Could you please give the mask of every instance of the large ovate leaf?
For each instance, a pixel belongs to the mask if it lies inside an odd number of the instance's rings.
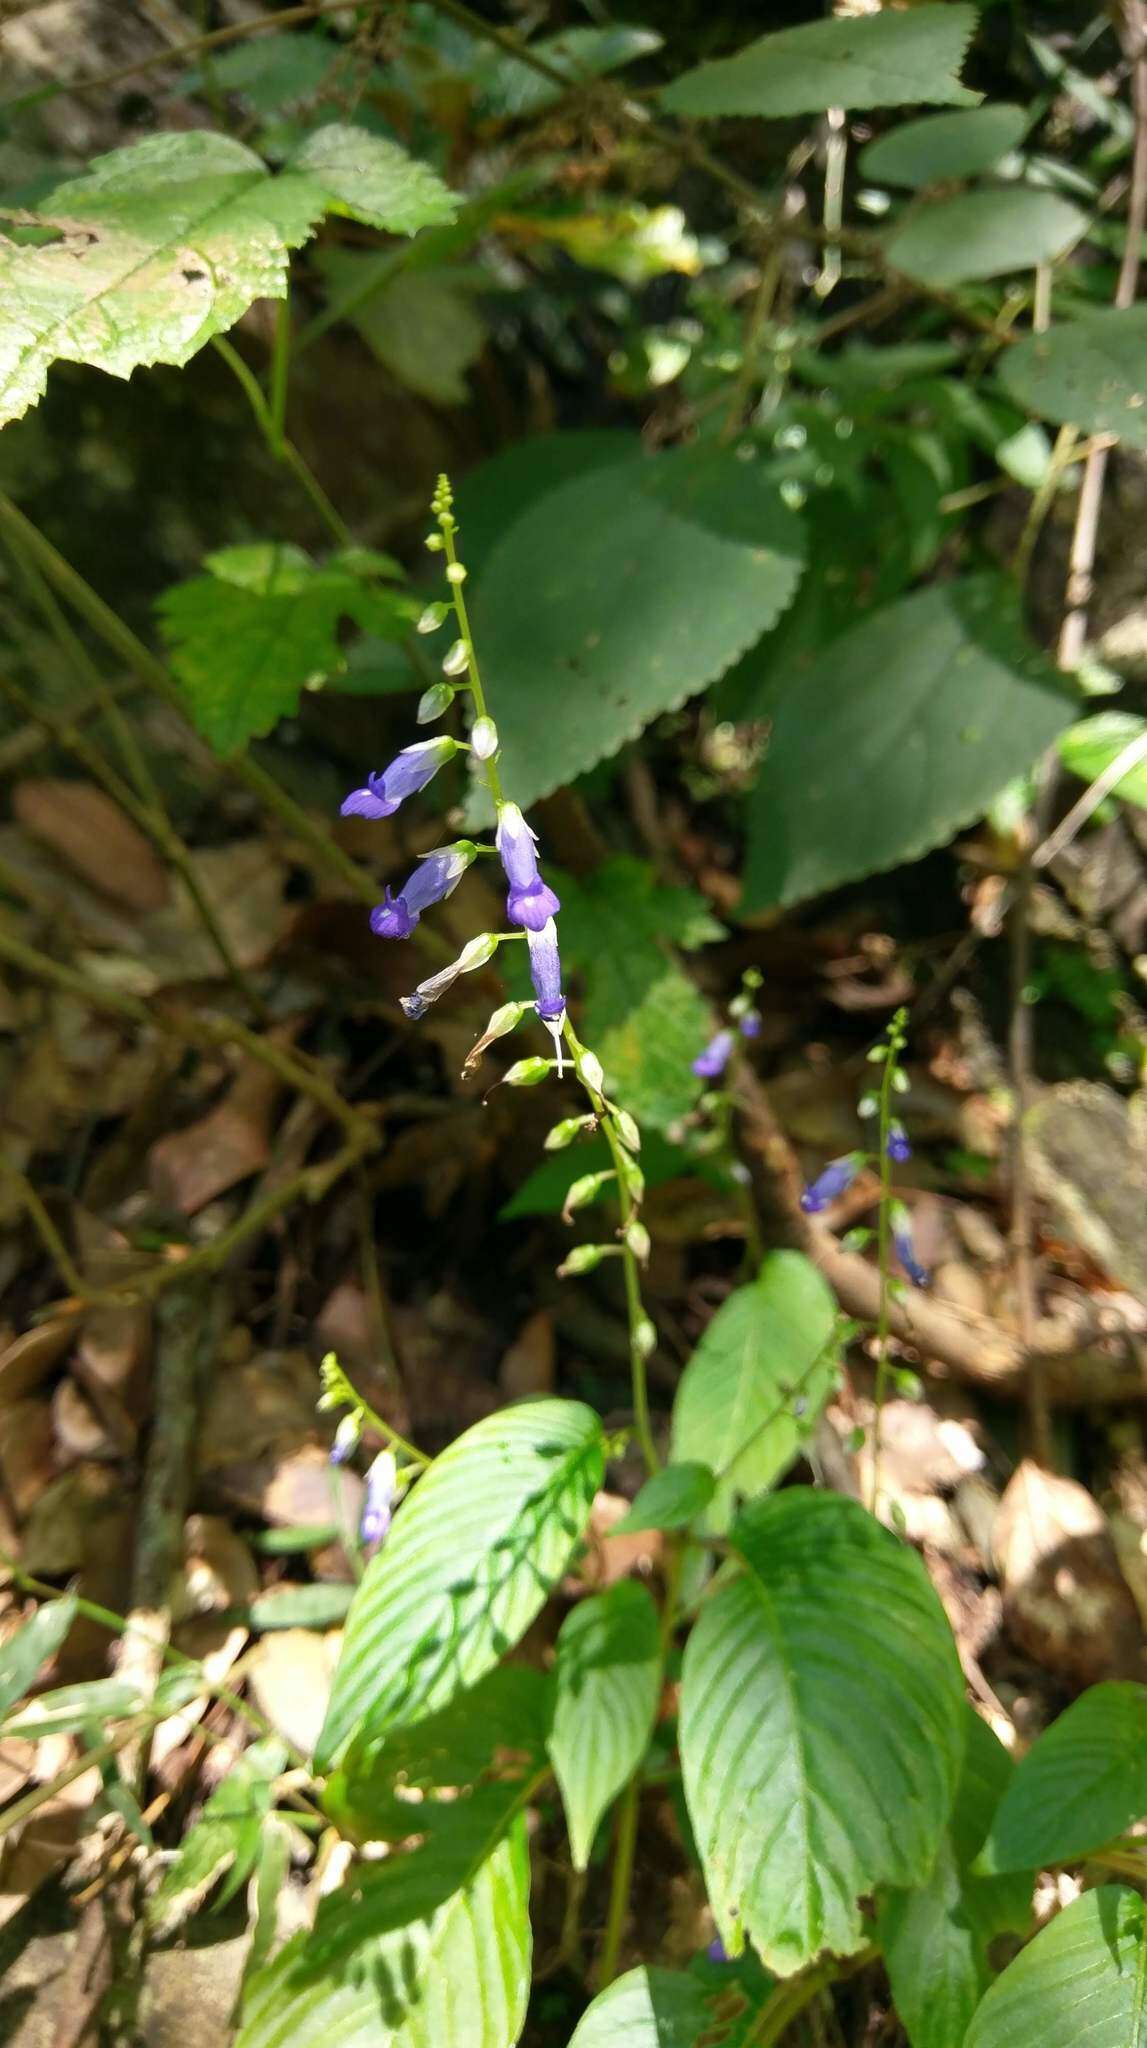
[[[961,4],[926,4],[907,9],[844,17],[782,30],[762,36],[731,57],[703,63],[677,79],[661,93],[661,104],[673,112],[694,116],[783,116],[821,111],[831,107],[857,108],[931,102],[971,106],[979,96],[960,85],[957,75],[977,20],[974,7]]]
[[[595,1998],[581,2018],[568,2048],[692,2048],[714,2024],[714,2012],[701,1984],[687,1973],[652,1967],[639,1967],[624,1973]]]
[[[756,1281],[733,1290],[706,1329],[679,1382],[673,1410],[672,1451],[673,1461],[700,1461],[718,1476],[718,1516],[726,1522],[734,1499],[764,1491],[791,1465],[834,1384],[837,1364],[830,1346],[836,1318],[834,1297],[816,1266],[798,1251],[777,1251],[766,1256]]]
[[[50,364],[59,359],[86,363],[124,378],[142,364],[186,362],[209,338],[231,326],[256,298],[283,296],[290,250],[306,240],[326,211],[334,209],[399,232],[454,217],[452,197],[434,174],[385,139],[340,124],[318,130],[277,177],[244,143],[208,130],[157,134],[96,159],[84,175],[57,186],[39,201],[34,220],[52,239],[0,242],[0,287],[5,305],[0,341],[0,422],[20,417],[43,393]]]
[[[1089,1688],[1041,1735],[1018,1767],[996,1813],[979,1866],[986,1871],[1022,1870],[1073,1861],[1103,1846],[1147,1815],[1147,1687],[1130,1682],[1107,1682]]]
[[[530,1982],[529,1859],[522,1820],[506,1836],[496,1823],[492,1842],[483,1842],[482,1817],[462,1804],[458,1824],[413,1854],[355,1868],[344,1887],[322,1899],[313,1931],[296,1936],[252,1985],[235,2048],[513,2048],[524,2022]]]
[[[978,2006],[966,2038],[966,2048],[1017,2048],[1029,2042],[1045,2048],[1147,2048],[1147,1931],[1144,1900],[1136,1893],[1120,1886],[1105,1886],[1082,1895],[1051,1921],[1005,1970]]]
[[[149,1920],[156,1935],[168,1933],[198,1907],[219,1878],[229,1872],[225,1896],[232,1896],[256,1866],[277,1779],[286,1768],[287,1750],[278,1737],[268,1737],[249,1746],[207,1801],[202,1814],[189,1830],[148,1907]]]
[[[30,1692],[41,1668],[63,1644],[76,1616],[76,1595],[67,1592],[58,1599],[42,1603],[26,1622],[0,1645],[0,1715],[5,1715],[12,1706]]]
[[[1051,191],[1017,185],[973,191],[915,204],[884,239],[884,253],[891,266],[929,285],[950,286],[1027,269],[1051,261],[1083,234],[1087,218],[1078,208]]]
[[[739,461],[730,449],[705,445],[591,470],[530,503],[492,550],[476,583],[473,626],[485,669],[497,679],[497,714],[506,783],[524,805],[571,780],[636,736],[649,721],[715,680],[779,615],[795,593],[804,555],[803,530],[761,463]]]
[[[585,1871],[598,1824],[606,1810],[640,1764],[651,1735],[660,1692],[662,1662],[657,1611],[649,1591],[632,1580],[623,1580],[604,1593],[586,1598],[570,1611],[558,1636],[555,1667],[557,1690],[549,1748],[565,1807],[574,1869]]]
[[[486,324],[473,304],[473,293],[446,269],[400,270],[377,290],[366,290],[376,258],[340,249],[323,251],[320,266],[336,301],[346,300],[347,316],[379,361],[408,389],[440,405],[464,404],[468,394],[465,376],[486,345]]]
[[[317,565],[298,547],[273,543],[252,543],[216,552],[205,559],[205,573],[168,589],[157,603],[161,624],[193,722],[220,754],[230,753],[296,710],[302,687],[338,673],[346,663],[338,638],[341,619],[349,618],[370,632],[392,638],[407,633],[418,608],[412,600],[375,580],[369,560],[361,565],[354,550]]]
[[[806,670],[794,676],[777,708],[770,743],[751,801],[744,909],[794,902],[919,856],[983,813],[1004,784],[1025,770],[1072,719],[1075,702],[1068,685],[1025,634],[1014,589],[1003,578],[988,574],[937,584],[885,607],[828,645]]]
[[[1019,146],[1031,119],[1024,107],[997,102],[982,106],[926,116],[900,124],[862,149],[858,166],[865,179],[919,190],[935,183],[970,178],[993,169],[1005,155]]]
[[[1029,335],[1002,354],[998,375],[1011,396],[1031,411],[1060,424],[1072,422],[1087,434],[1111,433],[1132,447],[1147,448],[1147,304],[1123,310],[1107,309],[1054,325],[1047,333]]]
[[[963,1685],[958,1658],[942,1607],[920,1560],[852,1500],[795,1487],[749,1504],[732,1528],[731,1542],[747,1566],[708,1598],[685,1652],[680,1715],[680,1739],[686,1797],[715,1916],[726,1950],[735,1953],[747,1935],[767,1966],[786,1976],[825,1950],[847,1956],[866,1939],[859,1901],[879,1885],[911,1886],[926,1879],[948,1823],[965,1744]]]
[[[330,1768],[354,1736],[372,1737],[421,1720],[480,1679],[523,1634],[564,1569],[584,1527],[605,1467],[602,1425],[592,1410],[578,1402],[554,1399],[527,1403],[485,1419],[463,1434],[431,1467],[397,1515],[386,1544],[370,1563],[352,1606],[316,1760],[320,1769]]]
[[[982,1878],[971,1873],[969,1860],[980,1846],[1014,1766],[996,1737],[969,1705],[966,1710],[968,1744],[951,1821],[927,1879],[912,1890],[883,1893],[878,1906],[878,1932],[897,2011],[912,2048],[963,2048],[968,2025],[991,1976],[987,1948],[994,1935],[1007,1929],[1024,1930],[1029,1912],[1033,1880],[1031,1870],[1017,1879]]]

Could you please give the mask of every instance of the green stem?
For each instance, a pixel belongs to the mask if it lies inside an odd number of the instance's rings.
[[[639,1815],[640,1777],[636,1773],[627,1784],[618,1809],[607,1923],[597,1975],[597,1991],[605,1989],[615,1978],[631,1890]]]
[[[822,1991],[835,1981],[851,1975],[866,1967],[877,1958],[879,1951],[873,1946],[869,1946],[842,1962],[829,1957],[802,1975],[779,1984],[766,2002],[754,2024],[743,2037],[742,2048],[775,2048],[790,2025]]]
[[[283,297],[277,301],[268,408],[270,425],[277,450],[281,456],[284,445],[291,348],[291,315],[289,291],[285,291]]]
[[[468,658],[468,685],[473,699],[476,719],[489,716],[476,652],[472,636],[463,582],[448,579],[451,603],[457,623],[459,636],[465,644]],[[440,523],[448,567],[459,567],[455,544],[455,526],[451,515],[447,515]],[[496,807],[500,808],[504,801],[496,754],[485,765],[489,790]]]
[[[214,336],[213,346],[232,371],[248,399],[251,409],[271,455],[291,471],[306,493],[318,515],[341,547],[353,546],[353,535],[298,450],[277,425],[256,376],[236,349],[224,337]],[[283,401],[285,407],[285,385]]]
[[[870,1507],[873,1514],[877,1514],[882,1446],[882,1413],[887,1390],[890,1311],[891,1162],[888,1147],[896,1055],[889,1043],[883,1066],[879,1100],[878,1132],[880,1188],[877,1228],[878,1265],[880,1288],[877,1328],[877,1352],[874,1405]]]

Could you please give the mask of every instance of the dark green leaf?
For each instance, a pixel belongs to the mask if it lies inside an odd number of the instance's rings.
[[[561,939],[564,962],[581,972],[584,984],[584,1036],[596,1049],[603,1034],[625,1022],[644,1000],[651,984],[664,974],[669,946],[690,952],[726,936],[702,897],[692,889],[661,885],[650,863],[626,856],[609,859],[582,881],[562,875],[556,882],[562,901]]]
[[[528,44],[533,55],[563,72],[575,90],[578,82],[610,73],[662,47],[662,37],[650,28],[613,22],[605,27],[579,26]],[[564,89],[522,60],[498,51],[488,51],[470,73],[484,117],[515,119],[532,116],[561,100]]]
[[[692,2048],[714,2023],[712,2004],[699,1983],[688,1974],[657,1968],[637,1967],[617,1979],[595,1998],[580,2020],[568,2048]]]
[[[1029,2043],[1045,2048],[1147,2048],[1147,2000],[1144,1995],[1147,1949],[1144,1900],[1135,1892],[1118,1886],[1107,1886],[1085,1893],[1051,1921],[992,1985],[975,2014],[964,2048],[1018,2048]]]
[[[571,1610],[559,1633],[556,1651],[556,1698],[549,1748],[564,1803],[575,1870],[586,1870],[597,1826],[607,1808],[635,1772],[648,1748],[660,1694],[662,1664],[657,1610],[649,1592],[632,1580],[623,1580],[604,1593],[584,1599]]]
[[[644,1483],[626,1515],[614,1527],[613,1534],[632,1533],[652,1529],[673,1530],[687,1527],[706,1509],[713,1498],[715,1488],[714,1473],[708,1465],[694,1461],[671,1462]]]
[[[1024,107],[997,102],[985,106],[926,116],[900,124],[861,150],[858,167],[864,178],[917,190],[939,182],[970,178],[994,169],[1001,159],[1020,144],[1031,120]]]
[[[474,304],[474,293],[445,270],[402,269],[378,290],[365,290],[375,258],[333,248],[322,253],[320,266],[336,301],[345,298],[350,309],[346,315],[377,358],[407,389],[440,405],[463,405],[469,396],[465,374],[479,357],[486,341],[486,325]]]
[[[917,857],[978,817],[1008,781],[1025,770],[1071,720],[1075,701],[1063,679],[1029,640],[1020,619],[1014,588],[1000,576],[984,575],[932,586],[884,608],[836,640],[790,684],[778,705],[770,745],[752,797],[744,908],[794,902]]]
[[[1129,745],[1140,740],[1147,729],[1147,720],[1130,713],[1110,711],[1096,714],[1069,728],[1058,740],[1060,758],[1071,773],[1090,783],[1104,774]],[[1121,777],[1112,793],[1126,801],[1147,807],[1147,761],[1141,758]]]
[[[584,1527],[605,1466],[601,1423],[589,1408],[574,1401],[540,1400],[505,1410],[472,1427],[435,1461],[398,1514],[386,1544],[370,1563],[352,1606],[317,1757],[320,1770],[337,1762],[353,1736],[371,1737],[421,1720],[480,1679],[522,1635],[566,1565]]]
[[[1047,333],[1028,336],[1003,353],[998,377],[1013,398],[1032,412],[1060,424],[1074,422],[1085,434],[1112,433],[1131,447],[1147,448],[1147,304],[1124,310],[1102,310],[1053,326]]]
[[[883,240],[887,261],[897,269],[930,285],[949,286],[1019,271],[1051,261],[1083,234],[1088,219],[1079,209],[1052,192],[1019,185],[982,189],[915,204]]]
[[[963,1682],[950,1628],[921,1561],[852,1500],[804,1489],[788,1489],[747,1506],[734,1526],[731,1540],[748,1567],[709,1596],[685,1651],[679,1728],[686,1795],[718,1928],[730,1954],[749,1936],[767,1966],[788,1975],[826,1949],[844,1956],[861,1947],[866,1935],[858,1901],[878,1885],[912,1886],[926,1879],[948,1824],[965,1742]]]
[[[662,104],[675,113],[704,117],[736,115],[771,117],[823,111],[834,106],[850,108],[933,102],[969,106],[979,97],[959,84],[957,73],[977,21],[974,7],[960,4],[924,4],[905,11],[890,10],[817,22],[764,35],[731,57],[705,63],[677,78],[661,95]]]

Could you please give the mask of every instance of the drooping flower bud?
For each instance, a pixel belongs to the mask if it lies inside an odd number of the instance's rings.
[[[735,1042],[733,1031],[722,1029],[713,1038],[692,1063],[692,1072],[701,1079],[716,1079],[723,1073],[732,1053]]]
[[[588,1048],[582,1050],[576,1061],[576,1073],[584,1085],[599,1095],[604,1092],[604,1072],[599,1058]]]
[[[431,722],[442,716],[454,701],[456,693],[450,685],[443,682],[432,684],[421,696],[416,713],[416,721],[419,725]]]
[[[550,1060],[534,1055],[522,1059],[512,1064],[502,1077],[503,1083],[514,1087],[535,1086],[547,1078],[552,1069]]]
[[[483,761],[490,759],[498,750],[499,740],[496,725],[490,717],[482,716],[475,720],[470,733],[470,744],[472,752],[477,759]]]
[[[920,1288],[927,1287],[929,1280],[929,1274],[916,1258],[913,1241],[911,1219],[907,1208],[903,1203],[895,1202],[890,1207],[890,1219],[893,1242],[898,1259],[912,1284]]]
[[[604,1260],[611,1257],[620,1256],[620,1246],[583,1244],[573,1248],[556,1270],[559,1277],[575,1277],[591,1271]]]
[[[341,815],[380,819],[393,815],[407,797],[424,788],[438,771],[458,750],[457,742],[447,737],[437,737],[420,742],[402,750],[382,773],[370,773],[365,786],[351,792],[341,807]]]
[[[562,1210],[563,1221],[569,1222],[574,1212],[592,1203],[606,1186],[615,1178],[612,1168],[581,1176],[572,1183],[567,1193]]]
[[[893,1120],[890,1125],[886,1146],[887,1157],[897,1163],[904,1163],[912,1158],[911,1146],[903,1126],[898,1120]]]
[[[499,941],[498,934],[483,933],[467,943],[456,960],[432,976],[419,983],[412,995],[401,998],[401,1005],[407,1017],[414,1022],[422,1018],[431,1004],[440,998],[461,975],[486,964],[496,951]]]
[[[375,1547],[383,1541],[390,1527],[397,1476],[396,1460],[391,1449],[384,1449],[373,1461],[366,1475],[366,1490],[359,1529],[360,1539],[364,1547]]]
[[[360,1431],[359,1421],[356,1416],[346,1415],[340,1420],[329,1454],[329,1462],[333,1465],[343,1465],[353,1453],[359,1441]]]
[[[450,607],[445,601],[434,601],[425,607],[417,623],[416,630],[419,635],[428,635],[439,629],[449,614]]]
[[[544,1141],[544,1149],[551,1151],[565,1149],[580,1134],[595,1127],[597,1123],[596,1115],[588,1114],[564,1119],[550,1129]]]
[[[819,1213],[846,1191],[852,1184],[864,1163],[865,1155],[857,1151],[831,1161],[803,1192],[800,1199],[802,1209],[809,1213]]]
[[[641,1148],[641,1134],[639,1126],[633,1116],[625,1109],[619,1109],[615,1112],[614,1119],[618,1134],[622,1142],[631,1153],[638,1153]]]
[[[625,1230],[625,1243],[640,1263],[647,1264],[652,1248],[650,1234],[646,1226],[637,1218],[631,1218]]]

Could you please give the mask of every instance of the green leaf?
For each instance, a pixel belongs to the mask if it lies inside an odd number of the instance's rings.
[[[50,241],[0,243],[0,285],[5,303],[0,338],[0,422],[20,417],[44,392],[48,368],[58,358],[85,363],[125,378],[144,363],[185,363],[209,338],[231,326],[258,297],[283,297],[290,250],[306,240],[326,210],[335,209],[405,233],[426,220],[452,218],[453,199],[431,172],[382,139],[341,125],[315,132],[294,163],[274,179],[261,159],[237,140],[211,131],[163,132],[96,159],[82,177],[57,186],[38,202],[35,221],[54,236]]]
[[[391,637],[406,633],[418,606],[399,592],[376,583],[369,568],[360,569],[351,557],[336,554],[320,567],[295,546],[265,542],[220,551],[205,558],[206,573],[170,588],[157,600],[161,626],[194,723],[220,754],[230,753],[295,711],[304,685],[339,672],[345,661],[338,636],[341,619],[350,618],[365,629]]]
[[[524,2023],[530,1983],[529,1861],[523,1821],[487,1848],[467,1811],[453,1837],[435,1839],[414,1854],[356,1867],[348,1885],[322,1899],[313,1931],[296,1936],[252,1985],[235,2048],[513,2048]]]
[[[532,436],[503,448],[463,476],[457,492],[456,511],[461,531],[459,550],[472,575],[480,575],[491,552],[516,519],[557,487],[597,469],[637,461],[642,453],[640,440],[635,435],[615,429],[561,430]]]
[[[822,111],[830,107],[858,108],[929,102],[972,106],[979,96],[960,85],[957,74],[976,23],[976,9],[962,4],[936,4],[813,23],[764,35],[731,57],[704,63],[678,78],[660,94],[662,106],[675,113],[701,117],[738,115],[772,117]]]
[[[266,1964],[277,1937],[279,1900],[289,1881],[295,1836],[288,1822],[271,1813],[262,1827],[257,1862],[249,1889],[249,1944],[243,1967],[238,2003],[241,2010],[251,1983]]]
[[[633,1533],[652,1529],[673,1530],[688,1527],[711,1503],[715,1490],[714,1473],[708,1465],[694,1460],[669,1463],[644,1483],[629,1510],[613,1530],[612,1534]]]
[[[267,1819],[273,1801],[275,1781],[287,1767],[287,1751],[278,1737],[267,1737],[250,1745],[205,1804],[202,1814],[186,1835],[174,1862],[169,1866],[148,1908],[150,1924],[157,1934],[168,1933],[200,1905],[219,1877],[231,1873],[225,1896],[232,1896],[257,1865]]]
[[[638,1967],[622,1975],[597,1996],[583,2014],[568,2048],[692,2048],[714,2023],[714,2011],[701,1985],[689,1974],[657,1968]]]
[[[399,270],[385,286],[368,294],[364,290],[374,258],[332,248],[322,253],[319,265],[336,300],[346,297],[349,318],[376,357],[405,388],[440,405],[462,405],[470,397],[465,375],[481,354],[486,340],[486,325],[473,304],[473,292],[446,270]]]
[[[1086,434],[1112,433],[1131,447],[1147,448],[1147,304],[1123,310],[1107,309],[1054,325],[1047,333],[1029,335],[1005,352],[997,370],[1001,382],[1014,399],[1032,412],[1059,424],[1074,423]]]
[[[913,2048],[962,2048],[970,2021],[991,1976],[987,1945],[996,1934],[1011,1928],[1023,1932],[1029,1916],[1034,1873],[1007,1880],[977,1878],[969,1873],[968,1864],[983,1840],[999,1798],[1014,1769],[1006,1750],[969,1705],[966,1709],[968,1744],[951,1821],[927,1880],[912,1891],[888,1891],[878,1902],[878,1932],[898,2013]]]
[[[247,1623],[256,1634],[292,1628],[326,1629],[338,1626],[344,1619],[353,1596],[353,1587],[347,1583],[316,1581],[272,1590],[252,1601],[246,1611]]]
[[[919,1558],[850,1499],[793,1487],[749,1505],[730,1534],[747,1567],[708,1598],[684,1654],[680,1735],[685,1791],[713,1909],[725,1948],[735,1954],[747,1934],[767,1966],[786,1976],[826,1950],[843,1956],[857,1951],[866,1937],[858,1900],[879,1885],[910,1886],[926,1878],[948,1822],[965,1742],[963,1686],[958,1657],[942,1607]]]
[[[5,1721],[0,1733],[5,1738],[22,1736],[37,1739],[44,1735],[78,1733],[93,1724],[102,1724],[133,1715],[141,1705],[140,1689],[133,1683],[113,1677],[76,1683],[39,1694],[24,1709]]]
[[[1064,766],[1086,783],[1099,779],[1125,749],[1147,731],[1147,720],[1130,713],[1106,711],[1081,721],[1059,736],[1058,749]],[[1121,778],[1112,793],[1124,800],[1147,808],[1147,761],[1140,759]]]
[[[604,1138],[578,1142],[567,1149],[547,1156],[498,1212],[501,1222],[525,1216],[559,1214],[572,1183],[584,1174],[607,1170],[612,1160]],[[648,1191],[680,1176],[700,1175],[726,1185],[714,1171],[712,1161],[698,1160],[680,1146],[671,1143],[652,1129],[643,1134],[641,1164]]]
[[[755,1281],[731,1293],[706,1329],[679,1382],[674,1404],[671,1454],[674,1461],[701,1461],[717,1475],[720,1520],[726,1523],[736,1496],[752,1496],[770,1487],[792,1463],[836,1381],[836,1362],[831,1345],[836,1319],[835,1299],[819,1271],[805,1255],[787,1250],[768,1254]]]
[[[660,1694],[662,1666],[657,1609],[647,1589],[631,1580],[623,1580],[602,1594],[583,1599],[571,1611],[560,1629],[556,1649],[556,1697],[549,1749],[564,1804],[575,1871],[585,1871],[600,1818],[640,1765],[652,1732]]]
[[[701,896],[693,889],[661,885],[649,861],[615,856],[581,880],[563,875],[555,881],[562,900],[562,961],[582,975],[584,986],[583,1028],[586,1042],[595,1046],[604,1033],[625,1021],[644,1000],[650,984],[664,973],[668,946],[689,952],[727,936]]]
[[[605,27],[577,27],[529,43],[531,54],[565,72],[573,89],[580,82],[613,72],[662,47],[663,38],[650,28],[613,22]],[[563,88],[515,56],[491,50],[473,68],[470,75],[484,118],[515,119],[532,116],[557,103],[563,96]]]
[[[1106,1886],[1083,1894],[1050,1922],[1007,1968],[983,1998],[967,2034],[965,2048],[1017,2048],[1020,2043],[1038,2043],[1038,2048],[1082,2048],[1086,2042],[1097,2048],[1147,2048],[1147,1931],[1144,1901],[1138,1894],[1120,1886]]]
[[[542,1399],[503,1411],[473,1426],[435,1461],[398,1514],[386,1545],[371,1561],[352,1606],[316,1760],[319,1770],[330,1768],[356,1733],[370,1737],[422,1719],[481,1678],[522,1635],[565,1568],[584,1527],[604,1470],[604,1441],[600,1419],[580,1402]]]
[[[926,116],[902,123],[866,146],[859,155],[858,168],[865,179],[916,190],[938,183],[971,178],[994,169],[1002,158],[1020,145],[1031,119],[1024,107],[999,102],[979,107]]]
[[[979,1866],[986,1872],[1024,1870],[1074,1861],[1101,1847],[1147,1815],[1147,1687],[1129,1682],[1108,1682],[1091,1687],[1042,1734],[1019,1765],[996,1814]]]
[[[0,1715],[6,1714],[10,1707],[29,1693],[42,1666],[54,1656],[65,1640],[76,1616],[76,1595],[66,1592],[58,1599],[44,1602],[19,1629],[0,1645]]]
[[[320,35],[272,33],[238,43],[211,56],[209,80],[199,67],[183,76],[178,89],[182,95],[202,92],[212,85],[228,93],[241,93],[259,115],[276,115],[319,93],[341,53],[339,45]]]
[[[1017,185],[966,192],[913,205],[882,242],[888,263],[898,270],[927,284],[949,286],[1024,270],[1053,260],[1082,235],[1088,222],[1082,211],[1050,191]]]
[[[711,1034],[712,1019],[709,1005],[696,986],[678,967],[670,966],[647,987],[643,1000],[622,1023],[604,1033],[594,1047],[603,1064],[608,1089],[645,1129],[666,1132],[695,1107],[701,1085],[692,1072],[692,1062]]]
[[[920,856],[978,817],[1007,782],[1025,770],[1071,720],[1074,700],[1065,681],[1026,636],[1011,582],[994,575],[979,575],[926,588],[880,610],[832,643],[790,685],[776,711],[771,740],[751,801],[744,910],[794,902]]]
[[[678,705],[720,675],[777,617],[795,593],[804,554],[803,532],[761,463],[739,461],[731,450],[701,445],[590,471],[537,499],[504,533],[477,580],[473,625],[485,666],[497,679],[497,714],[506,782],[527,805],[612,754],[655,716]]]

